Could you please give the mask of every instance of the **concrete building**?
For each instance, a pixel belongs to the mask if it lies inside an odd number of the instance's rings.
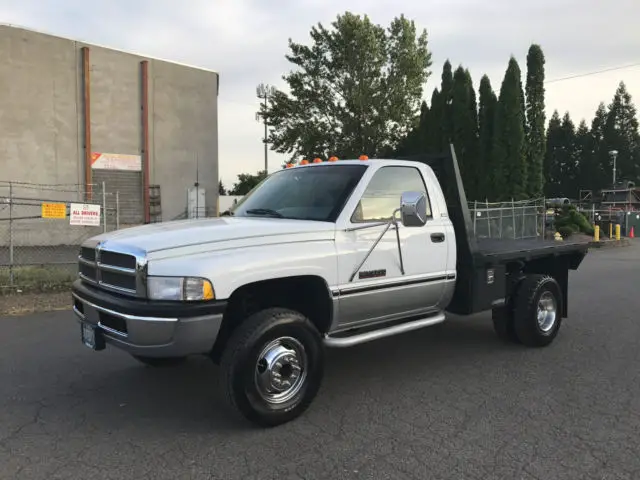
[[[185,215],[189,189],[198,181],[199,187],[205,191],[204,200],[208,213],[215,212],[218,198],[218,97],[219,75],[215,72],[128,53],[12,26],[0,25],[0,180],[52,185],[79,185],[77,201],[92,199],[99,202],[100,186],[105,181],[111,209],[115,200],[114,192],[119,192],[119,226],[140,224],[156,220],[169,220]],[[66,239],[69,224],[57,222],[47,227],[56,239],[46,243],[73,244],[72,239]],[[24,227],[12,232],[13,237],[34,235],[33,229]],[[63,199],[53,188],[46,196]],[[33,239],[25,238],[16,243],[32,245]],[[154,206],[154,196],[160,194],[161,206]]]

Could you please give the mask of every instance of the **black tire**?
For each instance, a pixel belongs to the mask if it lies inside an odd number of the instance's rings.
[[[183,364],[186,361],[187,357],[149,357],[136,355],[132,355],[135,359],[148,366],[155,367],[171,367]]]
[[[286,423],[298,417],[307,410],[319,391],[324,372],[324,351],[321,335],[313,324],[304,315],[291,310],[280,308],[270,308],[251,315],[232,334],[228,341],[220,362],[222,377],[222,388],[230,405],[251,422],[262,427],[271,427]],[[295,358],[306,356],[306,369],[302,369],[296,379],[287,375],[294,385],[300,380],[298,390],[279,405],[269,401],[260,393],[265,391],[259,388],[257,378],[259,356],[270,343],[283,338],[290,340],[282,340],[298,349],[302,347],[304,354],[298,354]],[[292,365],[284,361],[282,365]],[[304,366],[302,361],[297,365]]]
[[[514,313],[512,304],[508,303],[503,306],[492,309],[492,318],[494,330],[498,338],[502,341],[508,343],[520,344],[521,343],[515,331],[514,320]]]
[[[526,276],[517,290],[514,300],[514,330],[521,343],[529,347],[542,347],[550,345],[558,334],[562,321],[562,292],[560,286],[552,276],[536,274]],[[546,300],[550,299],[554,303],[555,317],[548,316],[549,325],[541,326],[538,320],[538,306],[541,299]]]

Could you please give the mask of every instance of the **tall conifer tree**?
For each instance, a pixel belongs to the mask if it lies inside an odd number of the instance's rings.
[[[527,55],[527,79],[526,84],[527,154],[528,173],[527,192],[532,197],[540,196],[543,192],[544,181],[543,170],[546,137],[545,132],[545,90],[544,86],[545,72],[544,68],[545,60],[542,50],[539,45],[532,44]]]
[[[495,185],[502,190],[496,193],[500,199],[522,199],[526,197],[527,183],[526,157],[524,123],[524,107],[522,103],[521,72],[515,57],[511,57],[501,87],[498,105],[496,110],[494,140],[493,144],[495,163],[493,180]]]

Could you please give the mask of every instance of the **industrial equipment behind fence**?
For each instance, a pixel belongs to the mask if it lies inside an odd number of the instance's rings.
[[[75,277],[77,270],[77,258],[80,244],[86,239],[106,231],[119,229],[119,193],[105,191],[104,184],[91,184],[91,192],[86,192],[84,185],[48,185],[12,182],[0,182],[0,293],[8,287],[14,288],[31,287],[68,282]],[[78,219],[92,217],[80,224]],[[82,211],[89,214],[83,218]],[[98,225],[85,225],[88,223],[98,223]]]
[[[640,211],[635,210],[626,204],[621,206],[595,209],[595,207],[582,209],[580,210],[587,218],[591,224],[599,226],[601,238],[613,238],[615,235],[615,226],[619,224],[621,236],[629,237],[633,228],[635,236],[640,228]]]
[[[469,202],[469,207],[474,234],[480,238],[502,238],[507,239],[544,238],[552,224],[552,216],[547,215],[546,202],[544,198],[530,200],[498,202]]]

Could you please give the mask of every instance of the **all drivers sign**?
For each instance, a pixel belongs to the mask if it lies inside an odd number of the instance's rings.
[[[70,206],[70,225],[93,226],[100,226],[101,214],[101,209],[100,205],[88,204],[82,204],[72,203]]]

